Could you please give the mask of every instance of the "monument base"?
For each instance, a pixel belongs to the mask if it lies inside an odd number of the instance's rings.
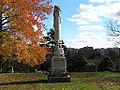
[[[63,56],[53,56],[51,63],[51,71],[49,75],[48,76],[48,82],[70,82],[70,76],[69,76],[67,71],[66,68],[67,64],[66,66],[66,58]]]
[[[52,83],[57,82],[70,82],[70,76],[68,75],[69,76],[61,77],[48,76],[48,82]]]

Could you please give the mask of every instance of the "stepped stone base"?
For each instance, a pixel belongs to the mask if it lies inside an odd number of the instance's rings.
[[[48,76],[48,82],[70,82],[70,76],[69,76],[67,71],[66,68],[67,67],[66,62],[66,58],[63,56],[53,56],[51,63],[51,71],[49,75]]]
[[[61,77],[49,76],[48,77],[48,82],[52,83],[57,82],[70,82],[70,76],[69,75],[67,76]]]

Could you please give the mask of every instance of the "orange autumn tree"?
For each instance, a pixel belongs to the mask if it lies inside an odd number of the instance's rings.
[[[43,33],[42,35],[42,30],[44,29],[44,25],[42,21],[46,19],[46,15],[50,14],[52,10],[52,7],[50,3],[52,1],[48,0],[0,0],[0,57],[1,57],[5,60],[10,60],[14,59],[24,63],[32,66],[43,63],[45,61],[45,57],[47,53],[47,49],[45,46],[41,46],[40,47],[39,42],[45,42],[44,37]]]

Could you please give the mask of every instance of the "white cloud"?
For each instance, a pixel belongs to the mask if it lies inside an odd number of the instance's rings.
[[[104,30],[104,27],[101,25],[83,25],[85,26],[80,26],[79,29],[82,30]]]
[[[80,4],[79,9],[78,8],[76,14],[74,14],[70,19],[69,17],[69,21],[71,21],[78,25],[79,29],[82,30],[102,30],[105,28],[101,25],[98,25],[98,23],[103,23],[106,17],[107,18],[111,18],[115,19],[114,15],[115,15],[119,12],[120,14],[120,0],[89,0],[90,4]],[[105,32],[101,33],[103,34],[97,34],[94,32],[89,32],[91,31],[87,32],[81,33],[74,38],[74,39],[67,41],[67,43],[66,43],[68,47],[80,48],[88,46],[91,46],[95,48],[102,48],[113,47],[114,45],[112,40],[108,41],[108,38],[111,38],[109,37],[105,34]]]
[[[97,22],[101,21],[96,14],[98,14],[93,10],[94,8],[94,6],[90,4],[91,5],[86,5],[80,4],[80,11],[77,11],[79,12],[75,14],[72,16],[73,17],[69,19],[69,20],[74,22],[79,25],[80,24],[87,24],[91,22],[96,22],[97,20]]]
[[[77,9],[77,13],[72,16],[72,18],[69,18],[69,22],[70,21],[74,22],[79,25],[82,24],[88,24],[94,22],[98,22],[102,21],[102,18],[100,17],[104,17],[109,18],[114,16],[114,14],[118,13],[120,10],[119,6],[120,8],[120,2],[115,2],[117,3],[113,3],[108,5],[102,4],[98,5],[90,4],[86,5],[84,4],[80,4],[80,6],[78,10]],[[99,1],[103,2],[101,0]],[[103,0],[105,1],[107,0]]]
[[[95,3],[108,3],[119,2],[119,0],[89,0],[90,2]]]
[[[98,35],[94,33],[90,32],[92,33],[86,32],[85,33],[81,33],[75,38],[71,40],[70,40],[66,43],[69,48],[69,46],[75,48],[80,48],[88,46],[91,46],[95,48],[105,48],[113,46],[112,43],[107,41],[108,39],[108,38],[105,33],[100,34]]]

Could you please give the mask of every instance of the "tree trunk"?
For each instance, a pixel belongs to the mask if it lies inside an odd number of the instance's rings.
[[[0,33],[2,30],[2,14],[0,12]]]

